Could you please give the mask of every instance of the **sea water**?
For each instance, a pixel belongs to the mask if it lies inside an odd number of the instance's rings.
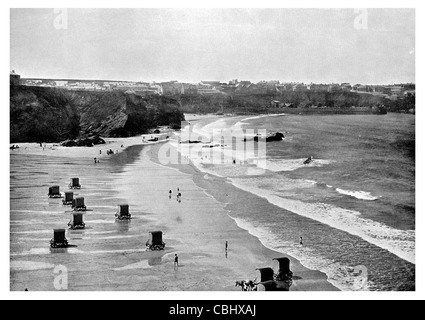
[[[240,227],[247,230],[269,248],[289,254],[300,260],[305,266],[323,271],[328,275],[330,282],[343,290],[414,290],[415,286],[415,117],[410,115],[389,114],[385,115],[340,115],[318,116],[289,115],[246,117],[223,120],[207,124],[200,122],[193,128],[193,133],[205,135],[213,130],[222,128],[265,130],[272,132],[280,131],[286,135],[284,141],[267,143],[266,160],[254,166],[252,161],[230,161],[223,155],[221,164],[208,162],[205,157],[199,158],[191,156],[192,161],[203,171],[226,178],[236,187],[268,200],[269,206],[260,208],[254,198],[247,198],[244,210],[229,205],[230,214]],[[211,152],[226,154],[232,151],[229,146],[223,146]],[[303,163],[310,155],[314,161],[307,165]],[[363,281],[357,282],[359,273],[363,274]]]

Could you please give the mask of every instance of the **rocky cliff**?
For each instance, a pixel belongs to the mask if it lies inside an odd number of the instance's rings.
[[[92,135],[99,135],[105,137],[126,137],[146,133],[150,129],[160,126],[178,126],[184,119],[184,115],[179,109],[179,104],[175,99],[158,96],[149,96],[145,97],[119,92],[68,91],[60,89],[50,88],[17,86],[19,87],[10,87],[10,142],[57,142]]]

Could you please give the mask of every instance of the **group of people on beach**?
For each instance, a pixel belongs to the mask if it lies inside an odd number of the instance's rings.
[[[177,188],[177,202],[181,203],[182,195],[179,188]],[[169,198],[171,201],[172,197],[172,195],[173,193],[171,189],[169,192]]]
[[[110,149],[106,151],[107,155],[109,155],[118,154],[119,152],[117,149],[115,152],[111,149]],[[95,164],[100,163],[100,162],[95,156],[94,161]],[[99,154],[102,155],[102,150],[99,150]],[[121,145],[121,148],[125,147],[123,146],[125,145]]]

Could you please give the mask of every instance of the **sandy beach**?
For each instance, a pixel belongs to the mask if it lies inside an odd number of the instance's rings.
[[[32,144],[20,144],[20,149],[11,152],[11,290],[49,291],[55,290],[54,271],[58,265],[65,266],[69,275],[68,290],[85,291],[117,290],[122,291],[240,291],[235,285],[236,281],[258,279],[257,268],[276,267],[272,259],[286,256],[291,259],[291,267],[295,277],[291,291],[333,291],[337,289],[328,282],[325,274],[305,268],[294,258],[268,249],[255,237],[239,227],[231,217],[229,205],[243,211],[242,191],[230,185],[223,179],[202,173],[192,164],[168,166],[158,164],[158,150],[166,141],[155,144],[142,144],[140,137],[117,139],[106,139],[106,145],[89,148],[66,148],[48,145],[44,150]],[[67,240],[77,247],[55,252],[48,250],[53,228],[65,228],[70,216],[70,209],[62,206],[59,200],[48,199],[46,195],[49,185],[59,184],[63,193],[70,178],[76,176],[80,177],[82,188],[75,195],[83,195],[90,210],[85,216],[86,229],[81,231],[67,230]],[[163,230],[167,250],[158,252],[146,252],[145,242],[149,239],[149,231]],[[132,222],[116,222],[114,216],[118,204],[128,203],[133,217]],[[92,159],[104,146],[120,152],[109,157],[102,154],[100,163],[94,164]],[[176,271],[173,264],[175,254],[179,256],[180,264]],[[183,196],[180,204],[176,199],[178,187]],[[227,254],[225,248],[226,240],[229,246]],[[168,198],[172,189],[172,199]]]

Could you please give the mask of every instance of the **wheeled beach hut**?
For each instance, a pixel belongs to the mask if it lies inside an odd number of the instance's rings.
[[[85,229],[85,224],[83,220],[83,213],[79,212],[75,212],[71,214],[73,215],[72,216],[71,220],[68,225],[70,229],[75,230]]]
[[[260,273],[260,282],[256,285],[259,285],[260,291],[289,291],[289,290],[293,283],[292,279],[293,275],[292,271],[290,269],[290,259],[285,257],[280,258],[272,259],[278,263],[276,271],[272,268],[261,268],[256,270]]]
[[[276,284],[274,280],[274,270],[271,268],[258,268],[260,269],[256,269],[260,276],[260,281],[257,285],[258,288],[259,286],[259,291],[276,291]]]
[[[117,220],[129,220],[131,219],[131,215],[129,211],[129,205],[127,204],[122,204],[118,206],[118,210],[115,216]]]
[[[52,240],[50,242],[50,247],[53,248],[65,248],[69,245],[67,240],[65,236],[65,229],[54,229],[54,236]]]
[[[260,282],[265,282],[274,280],[274,270],[271,268],[258,268],[260,269],[256,269],[260,274]]]
[[[147,248],[148,251],[152,251],[163,250],[165,249],[165,243],[164,243],[162,238],[163,236],[163,232],[161,231],[152,231],[154,232],[150,232],[150,238],[146,244]]]
[[[51,198],[61,198],[62,196],[60,192],[60,187],[58,186],[51,186],[50,188],[49,186],[49,191],[48,196]]]
[[[284,277],[292,277],[293,275],[292,271],[290,269],[290,259],[285,257],[283,258],[277,258],[273,259],[273,260],[278,262],[278,266],[277,270],[276,275],[277,278]]]
[[[69,186],[70,189],[81,189],[81,187],[80,183],[79,178],[71,178],[71,180]]]
[[[290,259],[285,257],[281,258],[277,258],[272,260],[277,261],[278,265],[277,271],[274,277],[277,286],[277,290],[282,290],[286,291],[290,289],[289,288],[293,283],[292,277],[293,279],[293,273],[290,269]]]
[[[74,194],[72,191],[67,191],[64,193],[64,197],[63,204],[66,205],[71,205],[73,204]]]
[[[74,198],[72,203],[72,207],[74,211],[86,211],[87,209],[87,207],[85,205],[85,201],[84,197],[77,197],[75,198]]]

